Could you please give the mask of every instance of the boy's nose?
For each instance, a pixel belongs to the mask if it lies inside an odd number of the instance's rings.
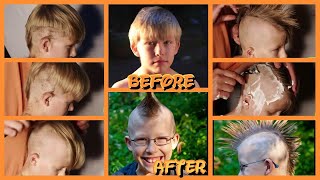
[[[156,152],[158,147],[157,146],[154,141],[151,140],[151,142],[150,140],[147,146],[146,152],[151,153],[149,154],[154,153]]]
[[[76,52],[76,48],[77,47],[73,46],[70,51],[70,57],[76,57],[77,53]]]
[[[162,43],[157,43],[155,47],[155,55],[158,56],[163,55],[164,51],[164,48]]]
[[[68,111],[73,111],[74,110],[74,106],[73,103],[71,103],[68,108]]]
[[[66,168],[64,168],[60,170],[59,171],[57,175],[60,176],[65,176],[66,174]]]
[[[287,58],[287,56],[286,52],[285,47],[284,47],[280,49],[279,54],[279,58]]]

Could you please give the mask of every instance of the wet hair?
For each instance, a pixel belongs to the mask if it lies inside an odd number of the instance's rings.
[[[293,136],[297,129],[295,123],[290,123],[286,120],[275,120],[277,121],[269,120],[260,120],[262,121],[254,120],[238,120],[240,121],[231,122],[226,126],[221,129],[232,137],[230,138],[220,138],[222,144],[224,144],[223,148],[228,148],[236,151],[239,146],[244,140],[253,135],[263,132],[268,132],[273,134],[279,137],[285,144],[287,148],[287,151],[289,155],[287,171],[292,175],[294,174],[294,168],[299,156],[297,149],[301,144],[300,138]]]
[[[80,101],[90,90],[90,81],[85,71],[82,70],[80,66],[76,63],[38,63],[32,63],[28,76],[25,89],[27,99],[29,99],[31,91],[31,87],[33,83],[40,80],[40,75],[47,74],[47,81],[54,86],[58,86],[62,89],[64,93],[71,93],[76,101]]]
[[[275,27],[280,30],[286,32],[287,38],[288,39],[292,36],[292,32],[293,28],[297,28],[298,24],[297,20],[293,16],[295,12],[287,5],[241,5],[238,11],[237,23],[240,24],[242,20],[249,16],[258,18],[265,21],[270,23]]]
[[[41,138],[42,138],[44,142],[46,137],[41,136],[37,136],[38,133],[44,130],[45,127],[49,127],[51,132],[57,135],[61,138],[63,139],[70,149],[71,155],[71,162],[69,167],[69,170],[78,169],[80,169],[83,165],[85,161],[85,149],[84,144],[80,136],[75,129],[71,122],[67,121],[55,121],[49,120],[51,121],[39,121],[35,122],[31,128],[31,129],[29,137],[28,146],[39,146],[40,142],[36,142],[35,141],[37,138],[37,141]]]
[[[85,36],[85,26],[80,16],[76,10],[69,5],[59,4],[53,5],[37,5],[33,10],[29,17],[25,26],[26,30],[26,34],[25,38],[30,52],[32,51],[34,45],[38,43],[39,40],[45,37],[52,39],[55,33],[62,33],[62,35],[70,38],[76,43],[82,42]]]
[[[145,7],[140,10],[130,27],[129,34],[128,34],[131,45],[135,45],[139,41],[142,36],[148,39],[158,39],[163,40],[170,35],[174,36],[176,41],[180,43],[180,39],[182,32],[180,25],[175,16],[169,11],[163,8],[158,6],[152,7]]]

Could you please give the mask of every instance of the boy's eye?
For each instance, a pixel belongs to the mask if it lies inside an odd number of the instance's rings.
[[[172,44],[172,41],[168,41],[170,40],[166,41],[165,40],[164,44]]]
[[[154,42],[147,42],[147,45],[153,46],[157,43]]]

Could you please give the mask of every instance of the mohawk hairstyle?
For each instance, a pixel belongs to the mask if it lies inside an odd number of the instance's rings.
[[[138,111],[140,116],[145,117],[154,117],[158,112],[161,104],[160,103],[157,99],[153,93],[149,92],[148,91],[146,96],[137,107]]]
[[[292,32],[293,28],[298,28],[298,24],[297,20],[293,16],[295,13],[292,8],[291,8],[287,5],[242,5],[244,6],[240,6],[238,15],[237,19],[237,23],[240,24],[241,20],[248,16],[255,17],[261,19],[270,23],[278,29],[285,31],[287,35],[287,39],[288,39],[292,36]]]
[[[221,129],[232,137],[230,138],[219,138],[225,146],[222,148],[228,148],[236,151],[237,147],[247,138],[255,134],[262,132],[269,132],[274,134],[281,138],[284,143],[286,144],[288,153],[289,153],[288,167],[287,171],[292,175],[294,174],[294,168],[298,158],[300,154],[295,150],[301,145],[301,141],[299,137],[294,137],[293,134],[296,130],[296,126],[293,122],[289,124],[287,120],[275,120],[277,121],[269,120],[265,120],[261,121],[255,120],[256,121],[248,120],[240,120],[242,121],[231,122],[226,126]]]

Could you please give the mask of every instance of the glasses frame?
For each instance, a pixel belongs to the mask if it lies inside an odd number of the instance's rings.
[[[239,162],[240,171],[244,172],[243,171],[243,169],[247,167],[248,167],[248,165],[260,162],[264,162],[265,160],[270,159],[274,165],[276,169],[277,167],[278,169],[279,165],[275,163],[272,159],[268,158],[265,158],[265,159],[253,162],[248,163],[246,164],[242,164]]]
[[[174,133],[174,134],[171,138],[170,136],[158,137],[151,139],[149,138],[138,138],[140,139],[144,139],[148,140],[146,142],[146,144],[142,145],[136,143],[137,139],[132,139],[129,137],[131,142],[132,140],[136,146],[145,146],[149,144],[152,139],[153,141],[157,146],[163,146],[169,144],[171,140],[175,137],[176,133]],[[157,139],[159,138],[167,138],[167,143],[165,144],[161,144],[159,145],[156,140]]]

